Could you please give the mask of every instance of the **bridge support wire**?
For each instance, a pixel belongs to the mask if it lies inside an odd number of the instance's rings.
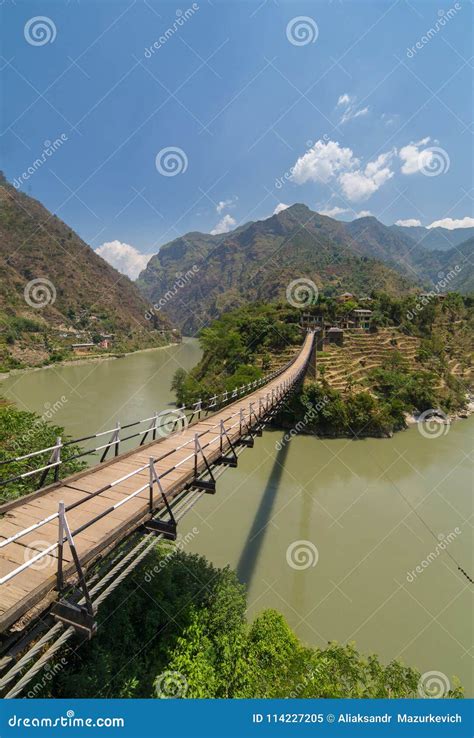
[[[90,587],[98,573],[93,574],[89,582],[84,581],[86,589],[78,605],[83,606],[89,601],[94,614],[103,602],[143,560],[151,552],[158,542],[157,538],[162,540],[165,536],[162,532],[153,531],[147,534],[94,585]],[[0,680],[0,690],[4,690],[14,679],[52,640],[56,639],[39,658],[23,675],[4,697],[10,699],[18,696],[42,669],[48,661],[52,659],[77,630],[70,625],[64,630],[65,626],[63,622],[58,622],[35,643],[10,669]],[[197,477],[169,504],[165,496],[165,507],[161,510],[170,512],[175,524],[190,510],[208,490],[207,486],[212,484],[215,489],[215,481],[225,472],[227,465],[219,467],[214,474],[206,458],[198,436],[195,440],[195,456],[196,466],[198,452],[202,455],[211,480],[204,488],[203,480]],[[267,394],[266,403],[260,399],[257,414],[251,403],[249,420],[243,419],[247,429],[247,434],[253,443],[253,435],[261,435],[261,431],[270,421],[286,398],[291,393],[299,378],[298,374],[294,382],[288,381],[272,395],[273,406],[269,407],[270,393]],[[236,459],[250,443],[237,446],[228,443]],[[118,434],[106,445],[110,448],[118,439]],[[230,441],[225,428],[226,440]],[[256,423],[251,423],[253,414]],[[147,431],[154,430],[153,425]],[[94,596],[102,590],[101,594]]]
[[[56,623],[0,680],[0,690],[5,689],[13,680],[44,648],[50,641],[59,636],[55,641],[2,699],[13,699],[21,694],[25,688],[77,631],[70,625],[65,631],[63,623]],[[161,541],[151,533],[147,535],[96,584],[90,590],[94,613],[104,601],[141,562],[153,549]],[[205,493],[204,490],[196,489],[191,491],[192,498],[188,492],[180,497],[177,504],[184,502],[175,516],[177,522],[189,512]],[[226,471],[226,467],[222,467],[213,475],[216,480]],[[112,578],[113,582],[97,597],[93,598],[95,594],[102,589]],[[116,574],[135,556],[136,557],[122,572],[117,578]],[[241,447],[235,450],[238,457],[246,447]]]

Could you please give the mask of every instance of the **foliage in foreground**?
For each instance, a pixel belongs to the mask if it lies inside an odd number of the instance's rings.
[[[355,437],[372,436],[385,436],[406,427],[405,413],[420,412],[439,407],[446,411],[458,410],[465,402],[465,387],[453,377],[450,383],[440,389],[436,375],[430,371],[412,371],[401,355],[394,352],[382,366],[371,370],[366,379],[367,391],[343,393],[330,387],[323,377],[320,383],[306,381],[300,393],[296,395],[287,403],[276,421],[289,428],[299,422],[304,422],[304,431],[329,436],[342,434]]]
[[[19,410],[12,405],[0,401],[0,461],[14,458],[55,445],[57,436],[61,436],[63,442],[67,440],[64,434],[64,429],[49,422],[48,416],[51,412],[45,411],[45,416],[39,416],[37,413]],[[0,481],[4,481],[33,469],[38,468],[48,463],[50,451],[43,455],[39,455],[28,460],[7,464],[0,464]],[[6,484],[0,488],[0,498],[10,500],[37,489],[40,475],[32,475],[24,479]],[[71,474],[83,468],[84,464],[77,460],[66,462],[60,467],[61,477]],[[64,453],[65,459],[74,455],[80,451],[79,445],[71,444]]]
[[[177,696],[192,698],[351,697],[357,698],[416,697],[420,673],[396,660],[384,666],[374,654],[363,658],[352,644],[344,645],[333,642],[323,649],[307,647],[300,642],[281,614],[273,610],[263,611],[250,626],[245,621],[246,598],[243,587],[229,568],[218,569],[201,557],[178,550],[163,561],[163,554],[155,551],[133,575],[101,607],[98,635],[93,640],[68,653],[65,669],[55,670],[57,677],[33,696],[76,697],[137,697],[141,698],[174,696],[166,692],[166,674],[178,688]],[[455,686],[447,697],[463,697],[461,687]]]
[[[278,354],[289,347],[301,344],[302,340],[301,330],[298,323],[300,316],[299,311],[289,306],[273,304],[255,303],[224,314],[209,327],[202,330],[199,335],[203,356],[198,365],[188,373],[181,369],[177,370],[171,387],[175,392],[178,404],[184,404],[188,406],[199,399],[205,400],[217,393],[228,391],[259,378],[269,370],[270,353]]]
[[[471,298],[451,293],[442,301],[432,299],[420,309],[419,298],[411,296],[397,298],[381,293],[373,292],[370,304],[374,327],[397,327],[400,332],[421,338],[416,369],[412,368],[400,352],[393,351],[382,366],[367,371],[364,380],[366,390],[354,387],[343,393],[330,387],[321,370],[319,385],[306,381],[301,392],[290,401],[276,421],[288,428],[303,420],[306,432],[336,436],[386,436],[406,427],[405,413],[422,412],[431,408],[439,408],[447,413],[465,407],[467,386],[450,372],[448,359],[454,359],[467,370],[471,361],[469,328],[473,318],[473,303]],[[300,325],[301,310],[277,303],[254,303],[224,314],[199,334],[204,356],[197,366],[188,373],[181,369],[176,372],[172,386],[179,404],[187,405],[251,381],[268,371],[277,354],[301,344],[302,336]],[[316,304],[304,307],[304,312],[319,317],[330,324],[347,315],[359,305],[355,300],[343,303],[322,294]]]

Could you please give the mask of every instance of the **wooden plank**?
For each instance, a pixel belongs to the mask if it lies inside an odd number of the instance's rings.
[[[81,501],[77,507],[67,512],[68,523],[73,530],[92,520],[146,484],[150,475],[147,468],[94,496],[91,494],[147,464],[150,457],[162,459],[156,464],[156,474],[163,475],[161,483],[169,499],[180,493],[194,477],[194,437],[197,432],[209,463],[220,456],[220,420],[224,421],[229,437],[234,441],[240,436],[239,412],[242,407],[243,426],[241,431],[246,433],[250,415],[250,402],[255,412],[259,410],[259,399],[266,401],[283,380],[302,366],[309,354],[310,342],[308,338],[294,366],[280,377],[246,397],[239,398],[227,407],[164,439],[159,438],[96,467],[74,474],[69,478],[0,508],[6,515],[0,522],[0,541],[56,512],[60,500],[68,504]],[[84,568],[96,559],[100,552],[122,539],[148,518],[148,486],[135,497],[92,524],[74,539]],[[43,568],[29,568],[1,587],[2,603],[0,607],[0,632],[41,601],[56,584],[56,553],[52,553]],[[58,524],[56,519],[0,550],[0,577],[22,564],[27,556],[57,541]],[[64,551],[65,576],[70,576],[75,571],[66,545]],[[207,467],[200,453],[197,465],[200,472]],[[154,498],[156,507],[163,505],[155,487]],[[224,439],[223,450],[230,448],[228,442]]]

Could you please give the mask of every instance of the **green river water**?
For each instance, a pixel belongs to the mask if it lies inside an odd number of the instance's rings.
[[[284,434],[271,429],[240,457],[238,469],[228,470],[219,481],[216,496],[205,495],[181,523],[181,534],[188,534],[187,550],[201,553],[218,566],[231,565],[248,587],[249,618],[268,606],[280,610],[303,641],[320,647],[330,640],[353,641],[362,653],[377,652],[385,662],[397,657],[423,671],[441,671],[450,681],[457,674],[470,697],[474,692],[472,681],[472,586],[457,569],[456,561],[473,577],[472,542],[472,469],[469,462],[474,418],[453,423],[444,435],[426,438],[415,427],[390,439],[324,440],[298,435],[280,450],[275,449]],[[47,368],[11,376],[0,383],[0,393],[24,408],[42,412],[64,398],[53,419],[75,437],[112,427],[117,419],[126,424],[171,404],[170,380],[179,365],[189,370],[201,356],[196,341],[188,339],[180,346],[137,353],[118,360]]]

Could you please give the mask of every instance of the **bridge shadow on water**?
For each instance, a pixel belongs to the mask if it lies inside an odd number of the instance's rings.
[[[272,512],[279,485],[281,481],[290,443],[286,443],[276,454],[271,472],[264,490],[251,528],[245,541],[236,569],[238,580],[250,586],[251,582],[265,537],[267,528],[272,516]]]

